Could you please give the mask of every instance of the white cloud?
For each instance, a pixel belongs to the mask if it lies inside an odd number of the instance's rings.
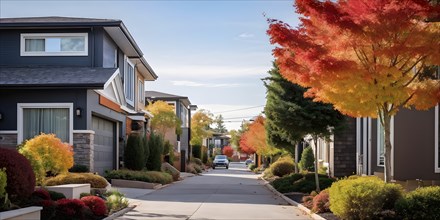
[[[226,66],[188,65],[183,65],[169,66],[162,68],[156,68],[155,71],[159,76],[168,76],[176,78],[186,78],[184,79],[193,78],[216,79],[221,78],[233,78],[251,76],[264,76],[271,67],[269,63],[267,66],[252,66],[242,67]]]
[[[230,84],[224,83],[202,83],[191,81],[171,81],[172,84],[176,86],[180,86],[195,87],[215,88],[225,88],[238,87],[242,85],[240,84],[234,83]]]
[[[253,38],[254,36],[254,34],[246,33],[242,33],[238,36],[241,38]]]
[[[215,115],[221,114],[225,120],[224,121],[225,125],[228,130],[235,129],[239,129],[244,119],[245,120],[249,120],[258,115],[264,110],[264,107],[257,104],[255,105],[236,105],[214,104],[197,104],[199,109],[203,109],[208,110]],[[236,111],[230,111],[232,110],[238,110]]]

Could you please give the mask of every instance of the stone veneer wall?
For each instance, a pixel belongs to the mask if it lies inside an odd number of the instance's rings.
[[[12,148],[16,148],[17,144],[17,134],[15,133],[0,133],[0,146],[3,147]]]
[[[90,168],[90,172],[94,172],[94,133],[92,132],[86,132],[82,133],[74,133],[73,136],[74,164],[84,165]]]
[[[345,130],[334,135],[333,164],[334,171],[333,175],[337,177],[348,176],[356,174],[356,118],[347,118],[347,122]]]

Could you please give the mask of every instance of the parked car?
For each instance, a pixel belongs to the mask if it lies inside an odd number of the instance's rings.
[[[229,167],[229,160],[228,160],[226,155],[216,155],[214,159],[212,164],[212,168],[215,169],[217,167],[225,167],[227,170]]]
[[[254,163],[251,159],[247,159],[245,162],[245,165],[248,165]]]

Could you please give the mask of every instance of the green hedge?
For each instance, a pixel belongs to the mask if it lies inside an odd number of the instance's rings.
[[[67,173],[65,174],[61,174],[54,177],[46,178],[44,182],[45,186],[52,186],[66,184],[85,184],[87,183],[91,184],[91,188],[105,188],[108,184],[106,180],[102,177],[98,175],[91,173]]]
[[[396,204],[396,210],[399,216],[399,219],[424,219],[429,220],[440,219],[440,186],[433,186],[429,187],[419,188],[414,191],[410,192],[403,198],[399,200]]]
[[[144,164],[145,160],[144,155],[145,155],[144,148],[144,142],[142,137],[136,134],[130,134],[127,140],[124,153],[124,164],[126,168],[134,170],[140,170],[144,168]]]
[[[280,178],[273,181],[271,184],[278,191],[282,193],[292,192],[296,192],[309,193],[315,190],[316,186],[314,177],[314,173],[309,173],[305,174],[295,173],[296,174],[291,174]],[[318,175],[321,191],[331,186],[336,180],[328,177],[324,175]]]
[[[106,180],[117,179],[131,180],[140,181],[154,183],[166,184],[170,183],[174,180],[173,179],[171,175],[165,172],[151,171],[136,171],[130,170],[123,169],[119,170],[115,170],[108,172],[105,176]]]
[[[330,209],[334,214],[342,219],[379,219],[382,211],[392,209],[396,201],[402,197],[403,190],[401,186],[396,184],[387,183],[375,176],[367,176],[369,177],[350,178],[344,179],[334,183],[329,189],[330,203]]]

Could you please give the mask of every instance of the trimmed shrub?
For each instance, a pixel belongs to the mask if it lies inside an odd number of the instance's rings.
[[[107,212],[107,208],[105,202],[102,198],[95,196],[86,196],[81,198],[81,202],[82,200],[86,206],[90,208],[94,215],[99,216],[105,216]]]
[[[89,183],[91,186],[91,188],[104,188],[107,186],[108,182],[102,177],[98,175],[91,173],[69,173],[65,174],[61,174],[55,177],[47,178],[44,185],[51,186],[66,184],[84,184]]]
[[[150,138],[148,142],[149,146],[150,152],[149,158],[147,162],[147,169],[153,171],[160,171],[161,166],[162,162],[161,159],[164,145],[164,141],[163,137],[159,134],[153,132],[150,134]]]
[[[283,161],[278,161],[274,163],[270,166],[270,169],[275,176],[277,176],[281,177],[294,172],[294,168],[295,168],[293,163],[285,160],[281,160]]]
[[[311,195],[307,195],[309,196],[304,196],[302,199],[303,205],[309,209],[312,209],[313,205],[313,201],[314,197]]]
[[[56,211],[56,202],[51,200],[41,200],[36,203],[36,205],[44,207],[43,208],[41,211],[41,219],[47,220],[54,219]]]
[[[312,211],[317,213],[321,213],[330,212],[329,192],[328,189],[327,189],[320,192],[320,193],[313,198],[313,202]]]
[[[147,167],[148,160],[150,155],[150,147],[148,141],[149,143],[149,141],[148,137],[144,135],[142,138],[142,144],[144,156],[143,159],[144,159],[143,164],[144,168]]]
[[[299,165],[299,168],[303,171],[314,171],[314,158],[313,151],[311,147],[308,147],[304,149],[301,156],[301,159],[298,165]]]
[[[191,162],[192,162],[200,166],[204,165],[203,164],[203,162],[198,158],[193,158],[195,157],[191,158]]]
[[[80,198],[82,198],[88,196],[92,196],[92,194],[90,193],[80,193]]]
[[[82,201],[78,199],[61,199],[56,202],[56,210],[55,219],[84,219],[84,214],[86,206],[83,201]]]
[[[35,190],[32,194],[32,196],[38,197],[39,198],[43,200],[51,200],[51,199],[50,195],[48,191],[44,189],[39,189]]]
[[[281,193],[294,192],[310,193],[316,189],[316,186],[314,178],[314,173],[303,174],[295,173],[279,178],[275,180],[271,183],[274,187],[276,189]],[[319,179],[320,186],[322,190],[327,188],[331,186],[336,180],[328,177],[324,175],[318,175]]]
[[[23,155],[19,154],[16,150],[0,148],[0,168],[5,168],[7,180],[6,191],[10,200],[14,202],[20,199],[25,199],[30,197],[35,188],[35,176],[30,163]]]
[[[6,193],[7,180],[7,176],[6,172],[4,168],[1,168],[0,171],[0,198],[4,198]]]
[[[135,171],[123,169],[119,170],[114,170],[107,173],[105,177],[109,180],[114,179],[134,180],[139,181],[154,183],[158,183],[165,184],[171,183],[173,180],[171,175],[167,173],[163,172],[153,171]]]
[[[67,197],[62,193],[57,192],[53,191],[50,191],[49,189],[48,193],[49,193],[51,199],[55,201],[57,201],[61,199],[65,199]]]
[[[256,168],[257,168],[256,164],[251,163],[251,164],[248,165],[248,167],[251,171],[255,169]]]
[[[208,162],[208,148],[206,146],[202,146],[202,154],[201,152],[202,156],[201,154],[202,158],[201,157],[203,164],[207,164]]]
[[[401,219],[422,219],[431,220],[440,219],[440,210],[439,206],[440,202],[440,186],[431,186],[427,187],[419,188],[414,191],[410,192],[403,198],[399,200],[396,204],[396,209],[397,213]]]
[[[384,209],[384,208],[390,204],[394,204],[399,197],[402,197],[402,187],[395,185],[387,184],[377,177],[371,176],[367,177],[361,177],[353,179],[344,179],[334,183],[329,189],[330,201],[330,210],[337,216],[343,219],[376,219]]]
[[[69,172],[74,173],[86,173],[90,172],[88,166],[79,164],[75,164],[73,167],[68,170]]]
[[[42,134],[35,137],[25,142],[25,143],[21,148],[20,146],[19,152],[23,155],[30,161],[38,183],[43,183],[45,176],[54,176],[61,173],[66,173],[73,165],[73,151],[72,146],[67,143],[63,143],[60,139],[55,136],[55,134],[46,134],[42,133]]]
[[[202,151],[201,153],[202,148],[201,150],[202,146],[200,145],[193,145],[192,147],[191,145],[192,154],[194,158],[199,158],[199,159],[203,158],[201,156],[202,154],[201,155]]]
[[[195,169],[195,165],[197,165],[193,163],[189,163],[186,167],[186,172],[194,174],[198,174],[197,170]]]
[[[144,150],[142,138],[137,134],[132,133],[128,137],[127,142],[125,147],[124,156],[124,164],[126,168],[133,170],[141,170],[144,166]]]

